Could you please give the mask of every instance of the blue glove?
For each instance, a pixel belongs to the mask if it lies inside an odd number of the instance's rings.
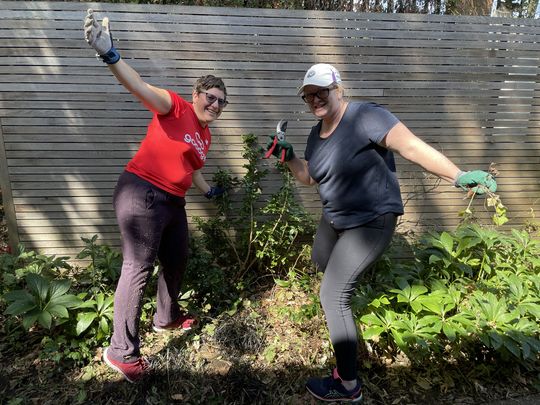
[[[479,195],[485,194],[486,191],[495,192],[497,189],[497,184],[493,176],[489,173],[484,171],[478,170],[466,172],[460,172],[456,178],[454,185],[466,191],[472,190],[474,192]]]
[[[211,199],[215,197],[223,195],[226,191],[226,189],[222,187],[218,186],[211,186],[210,190],[206,193],[204,195],[207,199]]]

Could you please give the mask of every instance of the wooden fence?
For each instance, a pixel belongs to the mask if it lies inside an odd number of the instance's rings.
[[[350,100],[368,99],[386,105],[414,132],[450,157],[462,169],[487,169],[492,161],[499,165],[499,193],[511,219],[508,226],[520,226],[532,219],[540,204],[540,153],[539,96],[540,24],[539,20],[399,14],[379,14],[98,3],[1,1],[0,10],[0,181],[12,246],[19,242],[48,254],[75,255],[82,246],[81,236],[99,235],[101,240],[114,246],[120,242],[111,200],[115,181],[143,138],[150,115],[113,77],[83,39],[82,21],[88,6],[111,19],[111,27],[123,58],[153,85],[168,87],[188,97],[196,77],[211,73],[225,78],[231,103],[213,127],[213,145],[204,174],[210,179],[219,166],[241,176],[243,169],[241,134],[255,133],[263,144],[281,118],[289,119],[288,137],[302,156],[307,135],[315,121],[295,92],[309,65],[321,62],[334,64],[341,72]],[[452,229],[459,221],[458,213],[468,206],[463,194],[447,184],[438,185],[435,179],[408,162],[398,159],[398,170],[407,211],[399,228],[405,232],[435,227]],[[206,216],[214,213],[213,205],[193,192],[188,197],[188,214]],[[315,188],[298,186],[299,198],[310,211],[321,212]],[[269,162],[264,162],[272,172],[264,183],[265,194],[273,192],[279,179]],[[472,204],[478,216],[488,222],[491,214],[480,199]]]

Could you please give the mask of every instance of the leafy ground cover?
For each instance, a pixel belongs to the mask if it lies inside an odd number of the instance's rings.
[[[284,186],[267,202],[260,202],[260,181],[268,174],[257,166],[261,153],[251,136],[245,136],[246,175],[240,180],[220,171],[214,180],[237,191],[218,201],[218,213],[213,217],[196,219],[200,232],[192,237],[189,267],[180,304],[200,318],[199,326],[188,332],[152,333],[150,322],[154,309],[155,280],[151,280],[144,299],[141,330],[143,353],[151,358],[154,368],[148,378],[135,386],[124,381],[101,361],[102,351],[110,339],[112,319],[112,300],[121,262],[120,253],[93,238],[83,239],[87,246],[77,256],[89,264],[74,269],[67,258],[49,257],[19,247],[16,252],[0,254],[0,363],[0,402],[4,404],[152,404],[175,403],[198,404],[316,404],[303,385],[309,376],[327,375],[333,366],[333,357],[318,297],[321,276],[311,266],[309,259],[313,221],[295,200],[293,182],[285,170],[273,174],[282,176]],[[536,227],[506,233],[467,222],[454,231],[419,236],[409,259],[395,260],[390,251],[362,281],[352,304],[363,339],[359,341],[358,359],[365,386],[365,404],[476,404],[540,393],[540,244]],[[503,205],[494,196],[499,219],[506,217]],[[158,265],[151,276],[155,279]]]
[[[317,314],[308,321],[294,322],[290,314],[300,314],[303,305],[311,305],[310,295],[303,291],[276,286],[251,297],[245,308],[231,315],[225,313],[215,319],[203,318],[201,328],[186,333],[176,332],[164,336],[151,333],[148,322],[143,327],[144,353],[153,357],[155,371],[148,379],[137,385],[130,385],[101,363],[101,349],[97,349],[93,358],[86,367],[74,367],[41,356],[43,332],[33,331],[16,345],[8,344],[5,328],[1,336],[3,373],[0,379],[0,391],[5,403],[101,403],[134,404],[184,403],[195,404],[316,404],[305,391],[303,385],[308,376],[326,374],[331,366],[331,353],[322,314]],[[434,403],[461,404],[488,403],[493,400],[528,395],[537,391],[538,369],[526,369],[515,363],[498,363],[483,359],[432,361],[412,366],[406,357],[379,357],[362,346],[360,358],[363,366],[361,373],[365,383],[365,404],[430,404]]]

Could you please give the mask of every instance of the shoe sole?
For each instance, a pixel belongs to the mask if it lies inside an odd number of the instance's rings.
[[[119,368],[110,362],[107,355],[108,349],[110,347],[108,347],[104,349],[103,356],[102,356],[105,362],[109,367],[123,375],[124,378],[129,382],[133,384],[137,382],[139,380],[132,380]]]
[[[167,328],[161,328],[154,326],[152,328],[154,332],[161,333],[171,332],[177,330],[188,331],[192,329],[192,327],[188,327],[186,328],[182,327],[166,329]]]
[[[363,399],[363,394],[362,394],[357,398],[353,399],[349,398],[339,398],[341,399],[335,398],[325,398],[321,397],[312,391],[307,387],[306,386],[307,391],[316,398],[322,401],[331,402],[361,402]]]

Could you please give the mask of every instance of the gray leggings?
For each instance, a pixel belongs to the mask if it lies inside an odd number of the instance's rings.
[[[164,326],[179,318],[180,310],[177,301],[184,272],[187,264],[188,248],[188,231],[184,198],[172,195],[131,173],[125,171],[119,178],[114,195],[114,206],[122,238],[122,247],[123,261],[120,278],[116,289],[114,305],[114,330],[109,351],[110,356],[116,360],[126,362],[135,362],[140,355],[139,327],[141,312],[142,298],[156,259],[159,259],[161,266],[157,284],[157,309],[153,322],[158,326]]]
[[[320,297],[336,358],[338,373],[343,380],[353,380],[357,378],[357,331],[350,304],[358,280],[363,272],[371,267],[381,256],[391,241],[397,222],[397,216],[392,213],[387,213],[368,223],[352,229],[340,231],[333,229],[323,215],[317,231],[312,251],[312,260],[324,274],[321,286]]]

